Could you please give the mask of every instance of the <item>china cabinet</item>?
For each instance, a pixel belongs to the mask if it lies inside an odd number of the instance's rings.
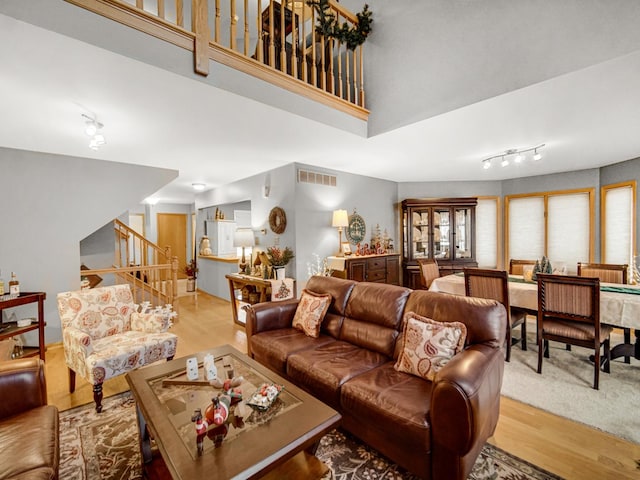
[[[426,199],[406,199],[402,203],[403,284],[411,288],[420,288],[419,270],[417,260],[423,258],[436,259],[442,275],[458,272],[469,267],[477,267],[475,256],[475,210],[478,198],[428,198]]]

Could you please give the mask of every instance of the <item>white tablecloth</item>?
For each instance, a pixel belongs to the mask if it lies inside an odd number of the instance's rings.
[[[607,324],[627,328],[640,329],[640,294],[633,294],[601,291],[600,298],[600,321]],[[538,304],[537,295],[537,284],[533,283],[509,282],[509,298],[511,306],[537,311]],[[465,295],[464,279],[462,275],[454,274],[437,278],[431,284],[430,291],[450,293],[460,295]],[[640,291],[640,286],[624,285],[624,287]],[[601,286],[623,286],[618,284],[601,283]],[[514,278],[522,279],[522,277],[513,275]]]

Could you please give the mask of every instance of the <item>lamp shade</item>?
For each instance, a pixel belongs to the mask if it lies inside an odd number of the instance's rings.
[[[234,247],[251,247],[255,245],[255,238],[253,232],[250,228],[238,228],[234,234]]]
[[[348,218],[348,214],[346,210],[335,210],[333,212],[332,227],[347,227],[349,224]]]

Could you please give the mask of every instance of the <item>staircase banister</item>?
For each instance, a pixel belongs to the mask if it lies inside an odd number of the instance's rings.
[[[346,8],[338,3],[334,0],[329,0],[329,4],[330,8],[338,13],[343,17],[355,24],[359,24],[356,14],[350,11]]]
[[[117,231],[119,230],[117,227],[120,227],[137,238],[143,241],[147,245],[164,254],[165,253],[165,249],[150,241],[140,234],[124,223],[117,219],[113,220],[117,226],[113,228]]]
[[[81,270],[81,274],[84,276],[91,275],[96,275],[116,273],[131,273],[136,272],[142,270],[147,271],[164,270],[168,270],[172,269],[172,264],[159,264],[155,265],[134,266],[128,267],[119,267],[115,266],[111,268],[95,269],[91,269]]]

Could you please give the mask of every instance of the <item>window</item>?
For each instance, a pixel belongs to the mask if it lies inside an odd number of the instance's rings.
[[[519,259],[537,259],[545,255],[549,258],[554,269],[566,267],[568,273],[575,274],[577,270],[577,263],[591,261],[593,250],[594,189],[585,189],[562,192],[549,192],[526,195],[506,196],[507,218],[507,257]]]
[[[627,264],[631,267],[633,263],[634,248],[635,242],[634,236],[635,228],[636,182],[632,181],[605,186],[601,190],[601,239],[602,263]]]
[[[476,258],[480,268],[497,268],[499,255],[498,252],[498,225],[499,201],[498,197],[479,197],[476,209]]]

